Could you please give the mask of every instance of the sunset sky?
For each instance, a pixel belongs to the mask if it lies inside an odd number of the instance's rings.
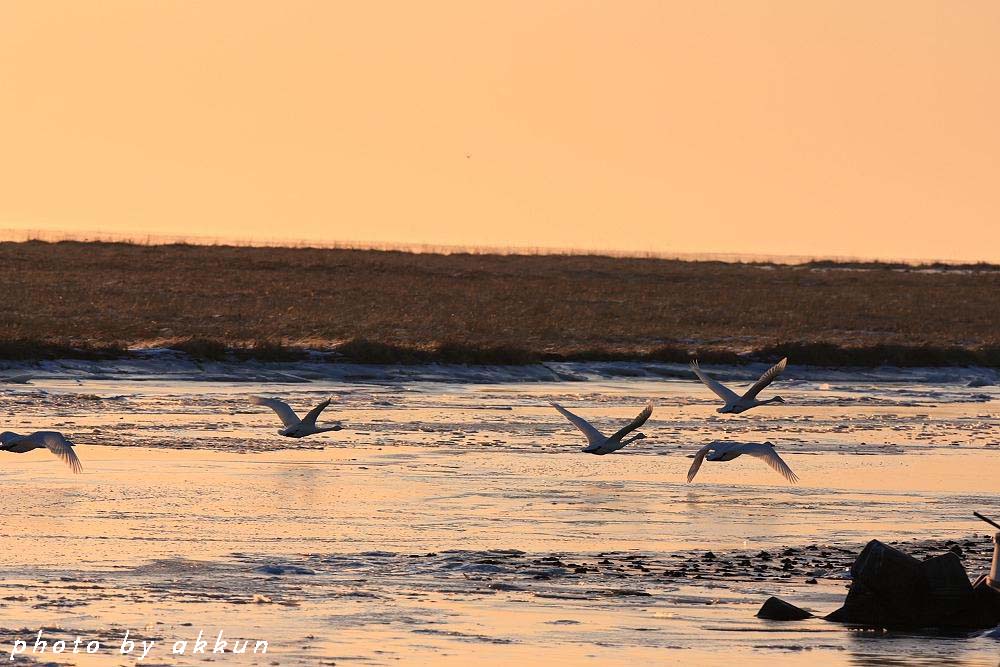
[[[544,0],[382,2],[77,0],[5,0],[0,5],[0,228],[124,234],[156,233],[254,239],[515,246],[663,252],[716,252],[1000,261],[1000,3],[993,0],[653,1],[599,2]]]

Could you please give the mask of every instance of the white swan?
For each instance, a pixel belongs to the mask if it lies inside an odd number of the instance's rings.
[[[765,463],[783,476],[791,483],[796,483],[799,478],[779,456],[770,442],[766,442],[762,444],[752,443],[738,443],[715,441],[701,448],[696,454],[687,475],[687,481],[691,482],[700,468],[704,460],[716,462],[723,462],[732,460],[744,454],[762,459]]]
[[[327,427],[316,427],[316,421],[321,412],[330,404],[331,399],[325,400],[312,409],[304,418],[300,419],[288,404],[278,399],[254,396],[251,400],[254,404],[270,407],[278,416],[285,427],[277,431],[279,435],[294,438],[299,438],[318,433],[341,430],[342,426],[339,422]]]
[[[643,434],[639,433],[629,439],[623,440],[624,436],[642,426],[652,414],[653,407],[651,403],[629,424],[609,437],[604,435],[584,419],[572,413],[553,401],[549,403],[580,430],[586,437],[589,444],[580,451],[597,455],[604,455],[621,449],[631,442],[647,437]]]
[[[73,444],[60,433],[55,431],[40,431],[25,435],[7,431],[0,434],[0,450],[15,453],[25,453],[35,449],[46,448],[70,466],[73,472],[78,474],[82,472],[82,465],[73,448]]]
[[[738,414],[758,406],[774,403],[785,403],[779,395],[764,401],[759,401],[755,398],[760,392],[778,377],[785,368],[787,363],[787,357],[783,359],[769,369],[741,396],[737,394],[706,374],[701,370],[697,361],[692,361],[690,367],[700,380],[726,403],[722,408],[716,410],[720,413],[731,413]]]

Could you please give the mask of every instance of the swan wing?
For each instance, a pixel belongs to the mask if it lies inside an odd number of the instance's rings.
[[[0,445],[4,445],[12,443],[19,439],[23,437],[19,434],[14,432],[6,431],[1,433],[0,434]]]
[[[253,396],[251,399],[252,404],[265,406],[271,408],[278,416],[284,426],[289,427],[294,426],[300,423],[299,418],[290,406],[286,403],[277,399]]]
[[[29,438],[44,446],[58,457],[70,467],[74,473],[78,474],[82,472],[82,465],[74,450],[71,442],[58,432],[50,431],[52,432],[40,432],[33,434]]]
[[[598,446],[604,444],[606,440],[605,436],[588,422],[584,419],[564,408],[555,402],[549,403],[561,414],[582,432],[586,437],[590,446]]]
[[[742,453],[761,459],[769,466],[783,476],[791,483],[797,483],[799,478],[781,458],[770,443],[767,444],[748,444],[741,447]]]
[[[16,453],[26,453],[45,446],[32,437],[36,434],[23,435],[13,432],[8,432],[0,433],[0,451],[6,451]]]
[[[783,359],[766,371],[745,393],[742,398],[746,400],[754,399],[762,390],[770,384],[782,373],[786,366],[787,362],[787,357]]]
[[[610,440],[620,441],[624,436],[640,427],[648,420],[652,413],[653,407],[652,403],[649,403],[632,422],[618,431],[610,437]]]
[[[316,406],[303,418],[302,423],[309,426],[315,426],[317,419],[324,409],[330,405],[332,399],[328,398]]]
[[[707,454],[715,448],[715,443],[711,443],[701,448],[696,454],[687,474],[687,482],[691,482],[693,480],[701,466]]]
[[[699,379],[719,397],[728,404],[739,400],[739,396],[734,392],[706,374],[701,370],[697,361],[692,361],[690,365],[691,370],[696,374]]]

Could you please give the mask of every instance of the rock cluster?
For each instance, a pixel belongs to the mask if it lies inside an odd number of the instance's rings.
[[[935,628],[950,629],[970,629],[995,627],[1000,621],[1000,593],[986,584],[985,575],[972,584],[961,561],[961,547],[955,545],[945,553],[920,560],[876,540],[871,540],[856,558],[851,568],[852,581],[844,606],[823,618],[827,620],[865,628],[900,629]],[[776,598],[769,598],[758,613],[758,617],[775,620],[797,620],[810,617],[809,613]]]

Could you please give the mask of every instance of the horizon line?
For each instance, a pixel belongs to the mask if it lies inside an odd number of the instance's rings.
[[[618,258],[653,259],[688,261],[717,261],[727,263],[756,263],[796,265],[825,261],[839,263],[895,263],[915,266],[940,264],[961,266],[968,265],[996,265],[988,260],[964,260],[933,258],[866,257],[840,255],[774,254],[756,253],[633,251],[614,249],[600,250],[581,248],[546,246],[502,246],[362,241],[322,241],[307,239],[285,239],[274,237],[250,237],[194,235],[151,233],[124,233],[89,230],[74,231],[20,228],[0,228],[0,242],[41,242],[122,243],[135,245],[160,246],[183,244],[205,246],[223,246],[257,248],[321,249],[336,250],[364,250],[446,255],[459,254],[517,256],[592,256]]]

